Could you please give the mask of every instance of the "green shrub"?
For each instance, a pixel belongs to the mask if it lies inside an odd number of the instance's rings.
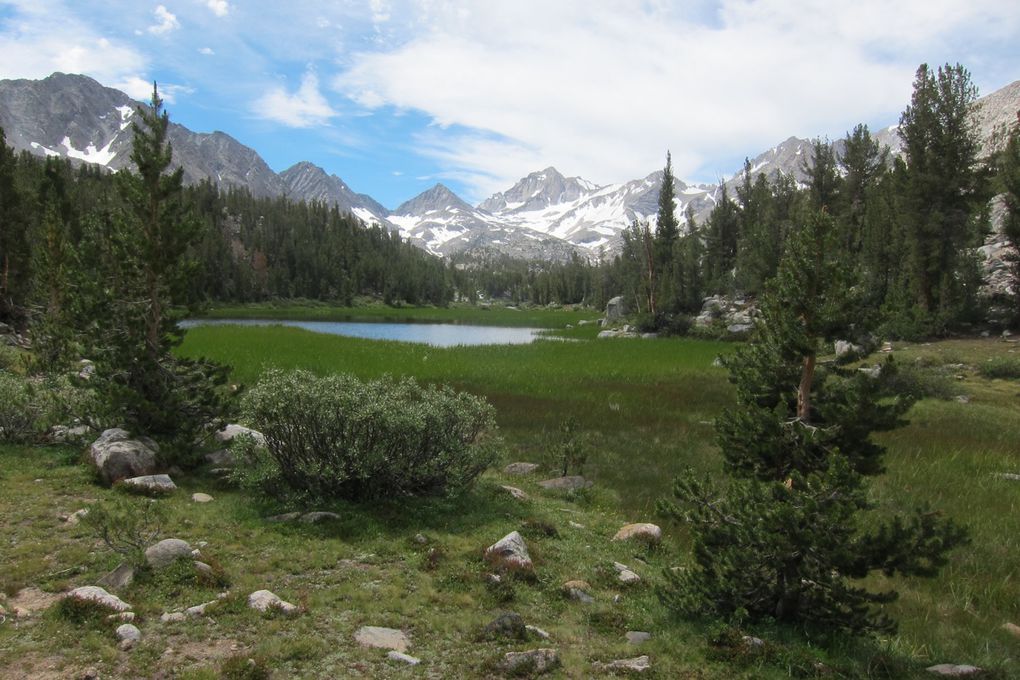
[[[395,496],[453,494],[467,488],[497,456],[494,410],[483,398],[456,392],[445,386],[421,386],[411,379],[385,378],[365,383],[350,375],[319,377],[304,371],[283,372],[276,370],[268,372],[242,401],[242,413],[253,426],[267,437],[267,450],[260,452],[251,441],[240,443],[237,453],[248,463],[241,466],[240,483],[281,499],[303,502],[337,499],[360,500]]]
[[[992,359],[981,365],[979,369],[982,376],[991,379],[997,379],[1020,380],[1020,359],[999,357]]]
[[[927,367],[922,363],[908,364],[898,364],[896,372],[887,379],[887,384],[892,393],[900,395],[909,395],[917,399],[930,398],[949,400],[961,392],[955,381],[942,367]]]
[[[42,423],[46,410],[43,398],[38,389],[29,381],[6,371],[0,370],[0,441],[23,443],[35,440],[42,434]]]
[[[97,503],[89,507],[89,512],[81,520],[82,524],[89,529],[113,551],[123,556],[128,563],[137,568],[146,565],[144,552],[147,547],[155,543],[166,520],[166,512],[162,505],[154,501],[132,501],[125,498]]]

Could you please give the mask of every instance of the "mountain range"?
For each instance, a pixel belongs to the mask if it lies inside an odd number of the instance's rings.
[[[659,170],[622,184],[601,185],[578,177],[566,177],[553,167],[531,173],[512,186],[473,207],[440,183],[390,211],[368,195],[354,192],[342,179],[309,162],[300,162],[277,175],[255,151],[222,132],[202,133],[171,123],[170,136],[175,162],[183,168],[185,181],[193,184],[208,179],[222,186],[246,187],[254,196],[325,202],[353,214],[366,223],[394,230],[428,252],[446,256],[462,253],[512,256],[525,259],[568,259],[574,254],[591,256],[603,251],[611,254],[620,244],[622,231],[636,220],[655,221],[663,173]],[[0,80],[0,124],[11,147],[40,156],[57,156],[101,165],[115,171],[131,166],[132,122],[138,103],[121,91],[103,86],[87,76],[56,73],[42,80]],[[986,155],[1000,146],[1020,107],[1020,80],[980,99],[974,104],[972,117]],[[806,161],[811,152],[812,140],[792,137],[749,160],[753,174],[790,175],[802,182]],[[731,191],[740,180],[742,167],[718,184],[690,184],[675,178],[676,214],[682,223],[689,206],[699,224],[705,220],[714,206],[724,183]],[[901,147],[895,124],[874,134],[876,139],[898,154]]]

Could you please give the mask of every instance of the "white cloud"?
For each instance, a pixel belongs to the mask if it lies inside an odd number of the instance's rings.
[[[180,24],[176,16],[167,10],[164,5],[159,5],[154,9],[154,14],[158,23],[147,28],[148,32],[158,36],[180,28]]]
[[[230,6],[227,0],[207,0],[206,3],[207,7],[218,17],[225,17],[229,12]]]
[[[211,56],[215,55],[215,51],[209,47],[203,47],[198,49],[199,53],[207,56]]]
[[[370,0],[370,7],[372,15],[372,21],[377,24],[389,21],[390,17],[390,6],[388,0]]]
[[[305,128],[329,124],[329,120],[337,115],[320,91],[318,79],[314,72],[309,71],[303,76],[301,84],[297,91],[292,94],[282,87],[274,87],[254,104],[254,111],[259,117],[278,122],[291,127]]]
[[[827,0],[724,0],[700,17],[669,3],[637,5],[629,0],[585,0],[443,3],[421,0],[392,11],[393,17],[409,17],[405,40],[390,48],[358,54],[333,84],[350,99],[368,109],[391,107],[425,112],[438,125],[424,136],[422,149],[450,172],[470,175],[471,192],[483,196],[491,187],[504,188],[526,173],[550,164],[598,182],[624,181],[660,168],[669,147],[677,174],[690,179],[712,180],[737,168],[716,166],[710,159],[756,154],[790,135],[839,137],[856,122],[883,119],[891,123],[908,100],[914,68],[923,59],[938,63],[950,47],[965,46],[969,36],[1009,35],[1020,26],[1020,7],[992,0],[906,0],[895,5],[879,0],[838,3]]]
[[[153,89],[153,82],[137,76],[130,76],[119,81],[111,82],[109,86],[124,92],[134,99],[143,102],[150,102]],[[186,86],[169,83],[157,83],[159,95],[164,102],[170,104],[175,103],[181,94],[191,94],[194,90]]]

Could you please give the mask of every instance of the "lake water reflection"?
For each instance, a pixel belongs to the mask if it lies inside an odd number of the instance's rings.
[[[541,329],[533,328],[482,326],[452,324],[335,322],[245,319],[241,320],[227,319],[193,319],[180,322],[184,328],[200,325],[237,325],[254,326],[277,325],[296,327],[315,332],[371,339],[421,343],[437,347],[450,347],[460,345],[527,344],[534,341]]]

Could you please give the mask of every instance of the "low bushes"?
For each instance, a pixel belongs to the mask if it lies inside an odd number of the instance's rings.
[[[236,446],[243,464],[237,476],[242,484],[266,494],[298,503],[335,499],[362,500],[391,496],[449,494],[465,489],[496,457],[494,409],[483,399],[445,387],[421,386],[412,379],[383,378],[365,383],[350,375],[319,377],[305,371],[269,371],[244,397],[241,410],[249,423],[266,436],[267,447],[259,450],[250,439]]]

